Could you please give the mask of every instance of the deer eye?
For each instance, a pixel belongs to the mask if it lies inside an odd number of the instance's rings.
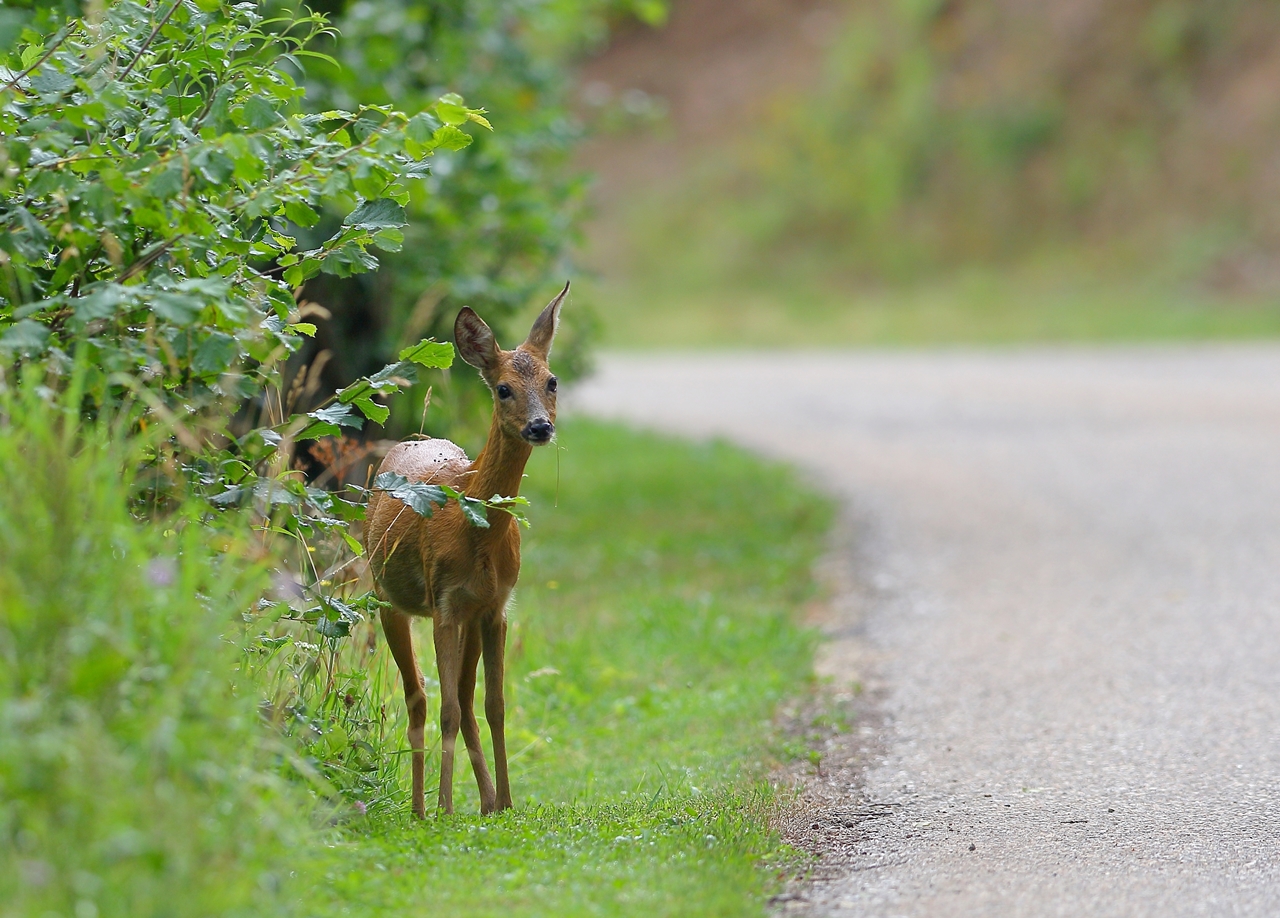
[[[512,391],[510,387],[505,384],[499,384],[496,389],[499,398],[504,399],[509,399],[512,395]]]
[[[547,391],[553,393],[557,392],[558,385],[558,381],[556,377],[551,377],[546,384]]]

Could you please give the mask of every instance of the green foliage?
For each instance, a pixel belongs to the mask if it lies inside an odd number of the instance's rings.
[[[430,178],[411,192],[404,249],[385,258],[378,284],[318,285],[307,294],[341,315],[358,315],[385,330],[362,364],[352,355],[336,356],[354,376],[381,361],[386,351],[426,336],[451,337],[453,319],[462,304],[476,308],[504,342],[517,342],[526,329],[517,327],[522,311],[548,288],[561,285],[571,272],[569,258],[583,216],[584,184],[568,160],[583,131],[570,109],[568,68],[574,53],[603,39],[609,19],[631,14],[653,24],[662,20],[666,3],[649,0],[366,0],[328,5],[340,36],[329,50],[340,66],[308,66],[308,105],[314,109],[349,107],[356,99],[415,111],[448,90],[483,102],[497,130],[491,132],[454,114],[455,146],[437,153]],[[569,378],[584,368],[592,323],[585,303],[574,303],[557,344],[558,372]],[[464,388],[463,392],[483,405],[486,400]]]
[[[382,472],[374,480],[374,490],[382,491],[401,501],[421,516],[430,517],[435,508],[444,505],[450,498],[458,501],[466,518],[479,528],[489,528],[489,523],[484,513],[484,508],[490,506],[505,508],[527,506],[529,501],[521,496],[505,497],[498,495],[487,501],[469,497],[447,484],[428,484],[413,482],[394,472]],[[522,516],[518,516],[519,521],[527,526],[529,522]]]
[[[1023,343],[1222,340],[1276,337],[1280,332],[1280,300],[1266,292],[1242,293],[1209,289],[1203,281],[1204,264],[1221,250],[1219,241],[1181,247],[1177,258],[1164,262],[1145,248],[1056,247],[1033,253],[1014,264],[972,265],[910,281],[850,284],[846,275],[833,277],[822,253],[765,282],[712,284],[681,278],[657,290],[641,285],[614,284],[596,294],[612,303],[604,343],[617,348],[668,348],[677,340],[683,347],[889,347],[955,345],[1004,346]]]
[[[126,407],[182,422],[170,443],[157,445],[152,464],[177,464],[216,507],[254,503],[266,528],[294,533],[342,527],[362,510],[306,483],[288,469],[293,442],[388,419],[384,398],[417,381],[417,367],[448,368],[453,347],[428,341],[403,349],[397,362],[336,392],[333,404],[296,414],[279,392],[283,360],[315,326],[297,320],[294,290],[321,271],[341,277],[378,267],[371,248],[393,251],[403,243],[404,207],[432,152],[459,148],[459,123],[489,126],[482,111],[447,93],[411,117],[382,105],[304,114],[301,89],[285,70],[302,60],[325,58],[309,48],[326,29],[319,15],[265,18],[250,4],[172,2],[148,8],[126,0],[108,7],[100,19],[72,19],[47,38],[30,32],[0,76],[0,131],[6,139],[0,153],[0,273],[7,282],[0,308],[0,358],[44,367],[49,380],[66,379],[74,363],[87,409]],[[347,211],[327,237],[299,248],[290,228],[316,226],[324,211]],[[272,385],[254,412],[242,412],[239,435],[229,437],[224,417]]]
[[[769,760],[766,723],[776,700],[806,680],[811,637],[795,628],[789,613],[809,589],[808,568],[821,545],[827,510],[816,497],[779,481],[780,470],[723,446],[687,446],[610,427],[570,422],[560,484],[555,454],[545,450],[531,468],[531,485],[545,511],[527,546],[526,575],[512,628],[508,725],[519,808],[494,819],[464,816],[422,824],[408,819],[403,701],[387,649],[373,638],[375,603],[309,599],[278,573],[267,591],[266,570],[276,559],[236,535],[239,525],[210,529],[199,505],[147,524],[127,514],[138,457],[106,422],[76,432],[76,411],[51,407],[37,385],[5,398],[0,419],[0,475],[26,483],[0,497],[0,916],[97,910],[97,915],[337,914],[356,905],[371,914],[391,913],[428,895],[459,914],[744,914],[760,908],[771,878],[757,866],[782,856],[768,822],[777,800],[758,780]],[[338,800],[336,789],[352,804],[321,809],[336,829],[313,828],[314,799]],[[339,580],[322,543],[312,555],[321,578]],[[465,764],[457,788],[475,805]],[[246,616],[264,590],[278,598]],[[294,739],[283,743],[264,720]]]
[[[0,498],[0,914],[310,914],[421,901],[423,884],[451,884],[436,899],[476,911],[616,909],[638,913],[736,913],[759,906],[764,881],[754,865],[778,846],[767,825],[773,795],[757,784],[769,755],[762,728],[776,700],[805,680],[812,639],[789,620],[826,519],[817,498],[778,483],[779,472],[722,447],[690,448],[580,424],[578,485],[556,486],[550,450],[531,466],[534,490],[564,509],[528,542],[526,587],[512,628],[509,724],[518,794],[539,804],[482,824],[467,818],[406,827],[404,717],[395,672],[373,631],[379,601],[361,588],[349,524],[360,517],[359,494],[324,492],[290,469],[293,443],[388,420],[387,399],[453,359],[450,345],[417,340],[463,295],[509,320],[565,250],[576,186],[559,172],[575,130],[565,114],[561,63],[621,8],[658,17],[654,2],[359,4],[344,12],[358,56],[380,54],[343,73],[309,51],[334,50],[320,18],[203,0],[146,7],[124,0],[44,35],[29,34],[0,73],[4,168],[0,182],[2,386],[12,385],[0,418],[0,474],[25,484]],[[309,404],[282,379],[285,360],[315,328],[297,304],[298,285],[370,271],[378,248],[389,260],[401,310],[399,359]],[[425,514],[454,499],[478,526],[495,510],[521,515],[525,504],[384,478],[373,483]],[[334,845],[319,865],[310,814],[323,799]],[[459,94],[486,100],[492,114],[468,107]]]
[[[232,693],[228,676],[237,662],[236,622],[265,584],[265,566],[245,540],[201,526],[199,507],[185,508],[156,525],[142,524],[128,513],[139,449],[104,422],[81,427],[74,403],[49,405],[33,385],[0,395],[0,476],[11,485],[0,490],[0,916],[92,914],[102,916],[286,914],[289,872],[299,870],[310,831],[306,798],[280,776],[279,759],[293,754],[261,727],[255,692]]]
[[[77,349],[94,369],[86,395],[97,404],[118,400],[123,391],[113,374],[128,374],[196,410],[226,398],[245,398],[273,380],[281,357],[309,330],[289,317],[297,310],[291,290],[321,270],[343,276],[377,267],[370,249],[397,249],[410,185],[428,171],[424,158],[449,138],[436,134],[445,127],[424,111],[414,123],[438,124],[438,131],[407,135],[410,118],[386,106],[303,114],[299,106],[302,91],[281,65],[313,54],[306,46],[324,31],[323,19],[313,15],[265,20],[251,5],[169,3],[150,9],[127,0],[108,6],[100,21],[73,18],[53,35],[28,34],[0,74],[0,349],[31,359],[48,354],[53,367],[66,369],[61,356]],[[315,245],[298,248],[291,226],[313,225],[327,206],[351,211],[336,231]],[[460,100],[441,101],[452,112]]]

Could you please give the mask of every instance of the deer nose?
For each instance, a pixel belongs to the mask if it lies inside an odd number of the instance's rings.
[[[539,418],[527,424],[522,431],[522,437],[533,444],[543,444],[549,442],[554,434],[554,426],[547,418]]]

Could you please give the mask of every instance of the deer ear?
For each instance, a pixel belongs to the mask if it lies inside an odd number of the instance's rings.
[[[497,364],[499,352],[495,337],[487,324],[469,307],[463,307],[455,321],[455,338],[459,356],[468,364],[486,373],[493,369]]]
[[[523,348],[535,354],[545,361],[549,358],[552,344],[558,325],[560,308],[571,286],[567,281],[565,287],[542,311],[534,322]]]

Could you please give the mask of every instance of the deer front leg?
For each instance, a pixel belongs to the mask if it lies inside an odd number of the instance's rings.
[[[504,662],[507,625],[504,610],[499,610],[496,614],[482,623],[483,652],[485,673],[485,710],[491,733],[495,760],[496,788],[496,811],[512,807],[512,801],[509,783],[505,738]]]
[[[459,675],[458,692],[461,715],[461,729],[476,779],[481,800],[481,813],[486,814],[494,811],[496,800],[494,785],[487,768],[474,709],[477,667],[481,652],[481,637],[479,629],[474,624],[463,627],[462,646],[462,661]]]
[[[419,818],[425,818],[424,787],[424,733],[427,708],[423,676],[418,667],[412,641],[411,617],[393,609],[383,609],[380,616],[384,634],[402,677],[409,722],[407,736],[411,751],[412,784],[411,811]]]
[[[461,718],[458,687],[462,647],[460,629],[456,621],[446,620],[444,613],[438,613],[434,620],[433,633],[441,695],[441,764],[438,803],[438,810],[447,815],[453,813],[452,786],[455,746]]]

